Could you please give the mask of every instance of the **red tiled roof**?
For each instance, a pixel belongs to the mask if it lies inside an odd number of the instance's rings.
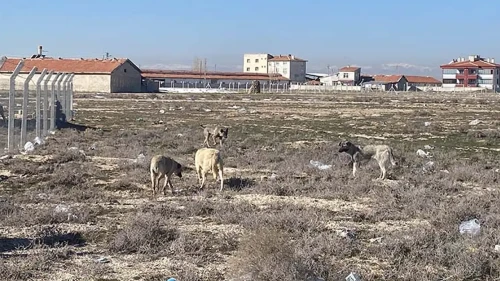
[[[136,68],[140,71],[140,69],[127,59],[69,59],[65,58],[61,59],[53,58],[33,58],[35,59],[26,58],[21,72],[29,72],[33,67],[37,67],[40,73],[44,68],[57,72],[63,72],[82,73],[89,74],[93,73],[100,74],[109,74],[124,63],[128,61]],[[21,59],[19,58],[7,58],[0,67],[0,72],[13,72]]]
[[[292,55],[279,55],[277,56],[273,56],[267,61],[300,61],[305,62],[307,61],[296,57]]]
[[[360,69],[359,67],[345,66],[347,67],[343,67],[339,69],[339,72],[354,72],[358,70],[359,69]]]
[[[375,82],[393,83],[397,83],[401,78],[402,80],[403,75],[373,75],[372,78],[373,78]]]
[[[201,72],[193,71],[171,70],[165,70],[143,69],[142,72],[142,76],[146,78],[159,78],[182,79],[214,79],[237,80],[270,80],[289,81],[289,79],[279,74],[250,73],[240,72]]]
[[[500,68],[500,64],[492,63],[487,62],[482,60],[477,60],[479,61],[468,61],[456,62],[443,65],[439,66],[442,68]]]
[[[404,75],[409,83],[413,83],[430,84],[442,84],[442,82],[438,80],[433,77],[427,76],[420,76]]]

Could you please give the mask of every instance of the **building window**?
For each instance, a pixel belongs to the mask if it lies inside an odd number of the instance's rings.
[[[443,84],[456,84],[457,80],[456,82],[456,79],[443,79]]]
[[[127,71],[127,69],[124,69],[125,74]]]
[[[255,67],[255,71],[258,71],[259,69],[259,67]]]
[[[250,63],[250,59],[247,59],[246,62],[249,63]]]
[[[464,69],[458,69],[458,73],[460,74],[464,74]]]
[[[288,73],[288,69],[287,68],[283,68],[283,74],[287,74]]]
[[[458,84],[464,84],[464,79],[458,79]]]
[[[458,72],[457,69],[443,69],[443,74],[456,74]]]
[[[259,59],[255,59],[255,63],[258,63],[259,61]]]
[[[469,79],[468,82],[468,84],[475,84],[473,85],[477,84],[477,80],[475,79]]]
[[[280,62],[279,62],[274,63],[278,66],[279,64],[280,66]]]
[[[479,69],[478,72],[480,74],[494,74],[494,70],[486,69]]]
[[[246,70],[249,71],[250,71],[250,67],[247,67]]]
[[[348,78],[349,77],[348,73],[344,73],[343,76],[343,78]]]
[[[493,79],[479,79],[478,82],[480,84],[491,84],[493,83]]]
[[[470,74],[477,74],[477,70],[473,69],[469,69],[468,72]]]

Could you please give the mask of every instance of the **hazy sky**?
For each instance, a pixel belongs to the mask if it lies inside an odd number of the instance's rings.
[[[65,0],[35,1],[11,0],[3,1],[0,11],[0,20],[4,23],[0,36],[0,56],[29,56],[35,53],[38,45],[43,45],[49,57],[101,57],[106,51],[116,57],[127,57],[140,66],[155,66],[169,68],[189,68],[195,56],[205,58],[210,69],[217,65],[218,70],[242,71],[243,53],[293,54],[308,61],[308,72],[327,72],[327,66],[340,67],[348,64],[362,66],[362,73],[388,73],[393,72],[437,75],[440,65],[449,62],[452,58],[473,54],[500,59],[500,17],[500,1],[488,0],[474,3],[466,0],[444,1],[360,0],[356,1],[324,0],[307,1],[264,0],[144,0],[140,1],[124,0]]]

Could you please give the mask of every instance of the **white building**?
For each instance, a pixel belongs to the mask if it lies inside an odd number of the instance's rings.
[[[350,66],[346,66],[339,69],[338,77],[338,81],[342,83],[344,85],[356,85],[359,83],[361,75],[361,68],[357,67]]]
[[[292,82],[298,82],[302,83],[306,82],[306,66],[307,60],[300,59],[291,54],[274,56],[269,54],[244,54],[244,62],[243,71],[248,73],[268,73],[279,74],[287,78]],[[265,61],[268,65],[263,65]]]
[[[471,55],[467,59],[463,57],[452,60],[450,63],[439,66],[442,70],[442,87],[446,88],[465,87],[484,88],[496,91],[500,90],[500,64],[496,64],[494,58],[483,58],[478,55]]]
[[[244,54],[243,71],[243,72],[252,73],[264,73],[264,74],[268,73],[268,59],[272,58],[273,57],[269,54]]]

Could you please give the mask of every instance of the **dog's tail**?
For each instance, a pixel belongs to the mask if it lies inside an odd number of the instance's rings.
[[[398,163],[395,159],[393,153],[393,149],[391,148],[389,148],[390,160],[390,161],[393,166],[397,166],[398,164]]]

